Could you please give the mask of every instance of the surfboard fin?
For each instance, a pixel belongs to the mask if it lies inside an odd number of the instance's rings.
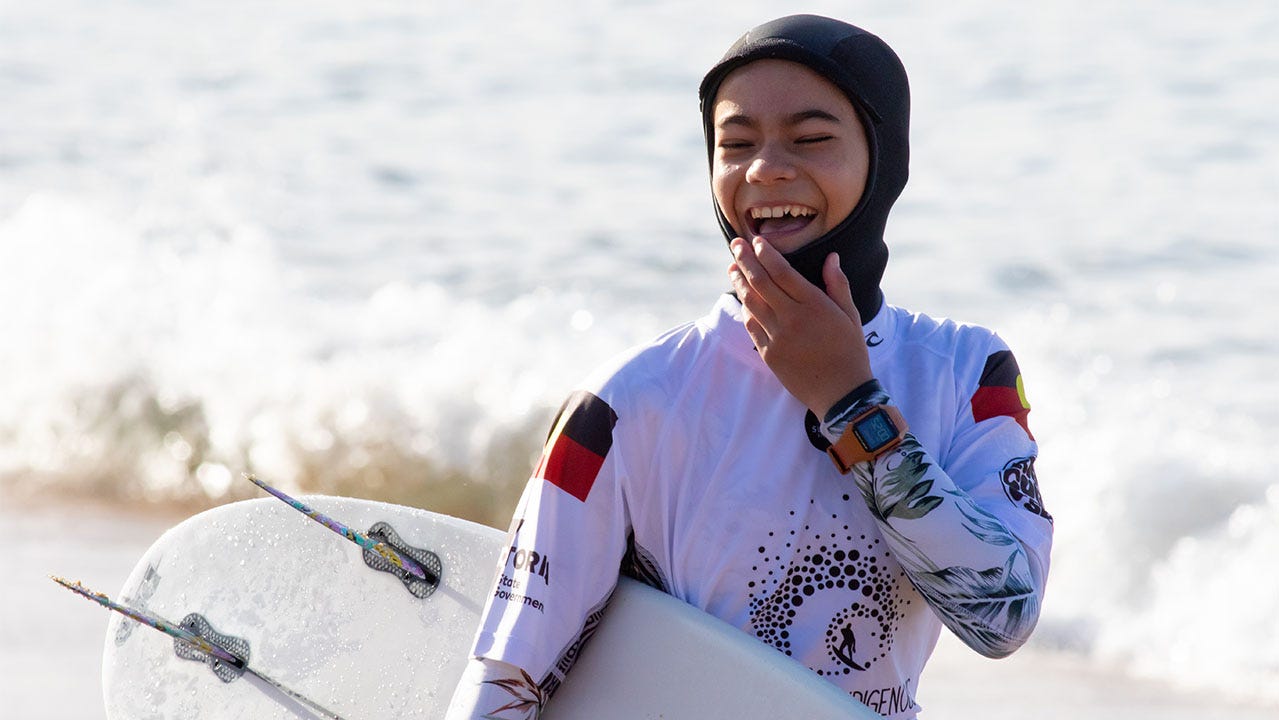
[[[205,617],[198,613],[190,613],[181,621],[180,626],[196,636],[204,639],[240,659],[240,665],[229,663],[217,657],[196,649],[186,642],[178,638],[174,638],[174,650],[176,655],[183,659],[206,663],[217,677],[226,684],[242,676],[248,664],[250,656],[250,646],[248,641],[242,638],[220,633],[214,629]]]
[[[427,578],[420,578],[391,562],[381,554],[366,548],[363,553],[364,562],[372,569],[396,575],[411,594],[422,599],[429,597],[439,586],[442,575],[442,563],[438,555],[432,551],[411,546],[404,541],[387,522],[376,522],[368,532],[368,536],[392,548],[403,555],[409,556],[427,571]]]
[[[223,682],[230,682],[246,673],[266,683],[294,702],[329,720],[344,720],[339,715],[248,665],[248,643],[242,639],[220,634],[213,630],[202,616],[196,613],[189,614],[181,624],[175,624],[149,611],[124,605],[110,599],[107,595],[90,590],[79,582],[73,583],[61,577],[49,576],[58,584],[106,608],[173,637],[178,655],[187,659],[206,661]],[[236,650],[243,650],[243,655],[239,656]]]

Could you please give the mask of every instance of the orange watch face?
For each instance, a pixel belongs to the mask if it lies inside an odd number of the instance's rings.
[[[861,415],[853,420],[838,441],[826,451],[841,473],[846,474],[856,463],[873,460],[879,455],[899,444],[908,430],[905,420],[897,408],[887,405],[879,405],[869,409]]]
[[[898,438],[899,434],[898,428],[894,425],[888,413],[883,407],[879,407],[870,413],[855,421],[851,427],[862,447],[869,453],[873,454]]]

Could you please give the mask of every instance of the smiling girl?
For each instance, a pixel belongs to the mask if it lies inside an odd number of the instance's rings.
[[[727,274],[732,288],[705,315],[619,357],[579,385],[566,400],[515,514],[510,545],[553,563],[552,579],[534,577],[508,560],[497,577],[519,582],[536,604],[491,598],[448,718],[535,718],[563,680],[604,613],[620,573],[636,577],[740,628],[813,670],[888,718],[916,718],[918,680],[944,625],[983,656],[1003,657],[1024,643],[1037,621],[1048,570],[1053,523],[1040,498],[1023,383],[1014,357],[999,336],[981,327],[940,320],[889,305],[879,287],[889,254],[883,235],[888,215],[907,179],[909,95],[905,72],[893,51],[873,34],[828,17],[791,16],[757,27],[739,39],[704,79],[700,93],[716,216],[734,257]]]

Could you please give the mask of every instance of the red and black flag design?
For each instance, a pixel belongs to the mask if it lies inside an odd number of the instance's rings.
[[[1031,407],[1025,395],[1022,377],[1016,361],[1011,351],[1004,350],[993,353],[987,358],[978,388],[972,397],[971,402],[974,421],[979,422],[993,417],[1006,416],[1013,418],[1021,425],[1031,439],[1035,439],[1029,430],[1027,417]]]
[[[613,442],[612,431],[618,420],[617,414],[606,402],[589,392],[579,391],[569,397],[559,411],[534,476],[553,484],[584,503]]]

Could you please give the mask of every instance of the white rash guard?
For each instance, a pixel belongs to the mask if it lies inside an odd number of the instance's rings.
[[[726,294],[708,314],[618,358],[571,395],[556,421],[541,460],[516,509],[508,554],[484,614],[472,655],[519,666],[551,696],[597,624],[617,583],[619,568],[747,632],[812,669],[889,719],[914,718],[919,677],[945,623],[970,646],[989,656],[1005,656],[1025,641],[1037,620],[1048,569],[1053,522],[1042,504],[1032,465],[1038,448],[1026,425],[1027,405],[1015,361],[1003,341],[985,328],[936,320],[887,305],[864,328],[872,370],[910,425],[911,436],[897,449],[842,476],[804,431],[806,409],[787,392],[754,350],[735,298]]]

